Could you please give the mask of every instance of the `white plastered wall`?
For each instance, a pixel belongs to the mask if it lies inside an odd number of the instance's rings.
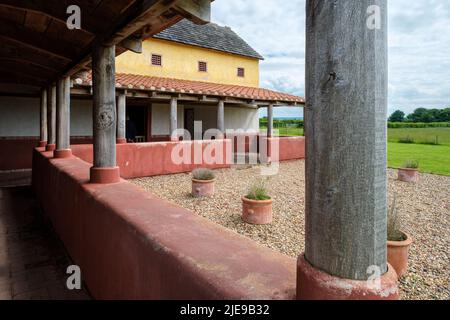
[[[153,103],[151,108],[152,112],[151,125],[151,129],[152,135],[156,136],[165,135],[170,135],[170,108],[169,104],[157,103]],[[184,106],[178,103],[177,112],[177,128],[184,128]]]
[[[40,128],[40,98],[7,97],[0,97],[0,137],[18,137],[39,136]],[[71,136],[92,136],[92,100],[83,100],[71,99]]]

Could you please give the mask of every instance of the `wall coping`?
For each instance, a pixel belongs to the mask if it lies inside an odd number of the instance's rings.
[[[48,189],[37,191],[40,202],[46,202],[42,193],[57,193],[61,186],[46,180],[47,176],[41,176],[43,171],[48,171],[52,177],[47,180],[54,180],[56,175],[65,184],[74,185],[77,189],[81,188],[81,192],[72,198],[74,203],[66,203],[51,209],[58,213],[66,207],[76,207],[81,198],[89,199],[88,216],[100,214],[114,220],[114,225],[126,232],[126,236],[152,256],[162,256],[163,261],[171,261],[179,275],[171,279],[166,279],[168,288],[176,286],[182,291],[188,290],[182,286],[191,286],[193,290],[192,296],[182,296],[178,293],[164,291],[170,289],[160,288],[161,294],[155,298],[214,299],[295,299],[296,281],[296,260],[258,244],[252,240],[216,224],[185,209],[159,198],[124,180],[118,183],[107,185],[89,184],[89,164],[76,157],[65,159],[51,159],[51,152],[41,152],[43,149],[35,148],[35,158],[36,166],[48,167],[33,176],[33,185],[39,188],[48,183]],[[119,292],[103,292],[90,286],[97,286],[96,281],[86,279],[88,287],[95,297],[103,298],[116,297],[125,298],[136,297],[135,293]],[[126,256],[120,257],[125,252],[118,249],[101,253],[114,261],[133,259]],[[166,267],[155,260],[145,258],[149,271]],[[146,275],[145,268],[141,265],[134,270],[131,265],[128,272],[145,273],[141,276],[151,278],[151,274]],[[55,227],[63,241],[69,229]],[[112,232],[110,241],[120,248],[120,244],[113,236],[114,230],[109,230]],[[146,285],[151,286],[150,282],[146,284],[134,283],[131,287]],[[88,263],[85,261],[77,261],[76,253],[72,258],[78,263]],[[59,204],[58,199],[51,199],[54,206]],[[90,243],[83,246],[89,249],[94,244]],[[110,290],[120,289],[108,284]],[[79,241],[88,241],[78,236]],[[144,293],[140,298],[149,298]],[[72,233],[79,228],[73,226]],[[44,211],[49,205],[44,203]],[[93,226],[101,229],[103,225]],[[88,266],[81,265],[82,270]],[[42,169],[34,166],[34,170]]]

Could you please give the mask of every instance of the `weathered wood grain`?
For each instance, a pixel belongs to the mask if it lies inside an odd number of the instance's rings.
[[[56,87],[56,150],[70,149],[70,77],[65,77],[58,80]]]
[[[307,13],[306,50],[306,104],[305,115],[306,137],[306,258],[312,265],[333,275],[349,279],[364,280],[368,278],[367,270],[368,266],[379,266],[382,273],[386,272],[386,190],[387,186],[386,169],[387,70],[387,0],[341,0],[337,1],[321,0],[308,0],[306,6]],[[381,7],[381,29],[370,30],[367,26],[367,8],[372,5]]]
[[[40,141],[47,141],[48,137],[47,128],[47,89],[46,91],[45,89],[41,91],[40,110]]]
[[[110,46],[96,45],[93,50],[92,60],[93,84],[93,131],[94,137],[93,141],[94,157],[94,167],[98,168],[111,167],[116,167],[116,116],[115,93],[115,46]]]

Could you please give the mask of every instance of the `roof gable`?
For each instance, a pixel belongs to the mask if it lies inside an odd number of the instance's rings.
[[[205,25],[197,25],[188,20],[185,19],[153,36],[154,38],[177,42],[181,43],[220,51],[259,59],[262,60],[265,59],[238,35],[228,27],[223,27],[213,23],[209,23]]]

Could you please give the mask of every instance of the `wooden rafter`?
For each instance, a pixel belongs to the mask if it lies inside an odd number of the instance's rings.
[[[66,11],[68,6],[75,3],[67,0],[0,0],[0,41],[2,45],[0,49],[0,66],[5,72],[2,76],[2,82],[31,84],[33,79],[39,84],[47,85],[62,77],[70,76],[89,67],[91,61],[92,49],[95,44],[116,45],[116,54],[129,50],[140,52],[143,38],[150,36],[186,17],[198,23],[209,22],[210,0],[80,0],[75,2],[81,9],[82,20],[81,25],[82,30],[69,30],[65,25],[68,15]]]

